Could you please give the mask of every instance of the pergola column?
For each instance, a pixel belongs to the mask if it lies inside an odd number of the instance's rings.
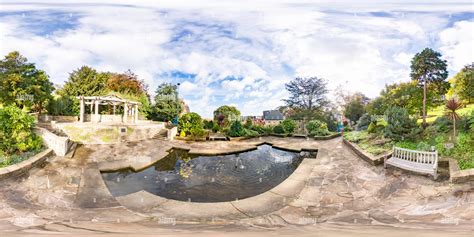
[[[99,108],[100,100],[96,100],[94,101],[95,103],[95,118],[96,122],[99,122],[100,118],[99,120]]]
[[[79,120],[82,124],[84,121],[84,116],[85,110],[84,99],[81,95],[80,100],[80,115]]]
[[[123,122],[126,123],[127,123],[128,113],[128,108],[127,103],[124,103],[124,107]]]
[[[138,121],[138,104],[135,104],[135,123],[139,122]]]

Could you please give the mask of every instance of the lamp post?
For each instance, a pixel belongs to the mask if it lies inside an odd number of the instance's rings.
[[[178,103],[179,103],[178,87],[180,86],[180,83],[176,83],[178,84],[174,85],[175,93],[175,99],[177,104],[176,105],[176,112],[177,112],[176,116],[174,120],[175,120],[175,125],[178,126],[179,114],[180,110],[179,112],[179,107],[180,107]]]

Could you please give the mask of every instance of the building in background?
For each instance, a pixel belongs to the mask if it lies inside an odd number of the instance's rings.
[[[270,110],[266,111],[263,111],[263,120],[264,120],[266,125],[276,125],[278,124],[285,119],[285,116],[278,110]]]
[[[183,108],[181,114],[180,112],[180,116],[186,113],[189,113],[190,111],[189,106],[185,103],[184,99],[179,99],[180,101],[180,103],[182,107]]]

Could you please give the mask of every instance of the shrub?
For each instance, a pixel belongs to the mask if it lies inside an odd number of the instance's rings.
[[[35,118],[23,112],[18,108],[14,106],[8,106],[0,109],[0,151],[3,151],[4,155],[11,155],[16,152],[35,151],[39,150],[42,146],[42,141],[40,137],[34,134],[32,130],[35,124]]]
[[[352,132],[344,133],[344,138],[349,141],[352,142],[357,143],[362,140],[367,138],[368,136],[367,132],[361,131],[356,131]]]
[[[375,134],[379,134],[383,133],[383,132],[386,127],[386,123],[384,123],[384,120],[378,120],[371,122],[367,130],[368,133]]]
[[[424,131],[423,132],[423,137],[427,139],[435,138],[438,133],[436,126],[432,125],[427,127],[426,127]]]
[[[206,136],[206,132],[203,128],[197,127],[192,127],[190,130],[190,136],[194,138],[201,138]]]
[[[245,136],[250,137],[254,137],[259,135],[260,134],[256,131],[249,129],[245,129]]]
[[[213,130],[211,131],[215,132],[219,131],[219,127],[220,128],[218,124],[212,120],[204,120],[204,129]]]
[[[267,134],[271,134],[273,131],[274,126],[272,125],[266,125],[268,126],[264,126],[265,132]]]
[[[356,125],[356,129],[359,130],[367,130],[370,125],[372,121],[371,117],[368,113],[364,113],[359,119]]]
[[[467,132],[472,129],[474,132],[474,111],[471,111],[473,112],[469,115],[463,116],[459,122],[459,127],[461,132],[462,131]]]
[[[367,129],[367,132],[370,133],[375,133],[376,131],[376,122],[371,122]]]
[[[48,114],[55,116],[59,115],[62,116],[69,116],[78,115],[79,113],[79,101],[76,99],[72,97],[65,96],[61,96],[53,99],[49,101],[47,108]]]
[[[450,121],[447,117],[443,116],[437,117],[433,124],[436,128],[439,133],[445,133],[451,130],[452,128],[452,121]]]
[[[198,113],[190,112],[192,113],[187,113],[181,116],[179,120],[179,125],[180,133],[184,132],[186,136],[191,135],[191,131],[193,128],[196,133],[199,129],[203,129],[203,122],[201,117]]]
[[[282,121],[280,125],[281,125],[286,133],[292,134],[296,128],[297,126],[297,122],[291,119],[286,119]]]
[[[203,124],[204,129],[209,129],[209,130],[213,129],[215,124],[213,120],[205,120],[204,119]]]
[[[244,125],[244,128],[249,129],[251,129],[253,124],[252,120],[251,118],[247,118]]]
[[[417,143],[412,141],[400,141],[396,143],[396,146],[398,147],[414,150],[418,149],[417,148]]]
[[[273,127],[273,132],[277,134],[284,134],[285,132],[284,127],[281,125],[275,125],[277,126]]]
[[[460,133],[457,138],[457,141],[454,148],[452,152],[458,161],[461,169],[465,169],[474,168],[474,140],[472,137],[465,133]]]
[[[220,128],[220,126],[216,123],[215,122],[213,127],[212,128],[213,133],[214,132],[218,132]]]
[[[233,137],[240,137],[245,136],[246,132],[242,125],[240,121],[236,120],[234,121],[233,121],[228,132],[227,133],[228,136]]]
[[[392,139],[396,141],[407,139],[411,140],[415,139],[421,130],[419,128],[415,120],[410,118],[406,109],[398,107],[392,107],[387,109],[384,116],[387,122],[387,126],[384,130],[384,135],[387,137]]]
[[[306,125],[306,129],[307,129],[310,136],[324,136],[330,134],[327,127],[326,123],[322,122],[318,120],[311,120]]]
[[[259,134],[263,134],[267,133],[267,129],[264,126],[260,125],[254,125],[256,126],[252,126],[251,130],[255,131]]]

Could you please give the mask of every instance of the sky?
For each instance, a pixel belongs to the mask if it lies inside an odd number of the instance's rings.
[[[179,92],[192,111],[209,118],[219,105],[234,105],[245,115],[262,115],[263,110],[274,109],[283,104],[282,99],[288,98],[284,85],[296,77],[315,76],[325,79],[331,92],[328,98],[333,99],[334,90],[339,87],[349,92],[361,92],[372,98],[376,97],[385,84],[410,80],[410,59],[427,46],[439,51],[447,61],[451,77],[465,65],[474,61],[474,3],[470,1],[382,1],[368,0],[351,1],[333,0],[308,1],[270,0],[245,0],[193,1],[173,0],[147,1],[143,0],[129,1],[114,0],[90,1],[18,1],[0,0],[0,53],[2,57],[9,52],[16,50],[47,72],[52,82],[59,85],[64,84],[70,72],[84,65],[89,65],[101,71],[123,72],[130,69],[148,84],[151,96],[159,84],[165,82],[180,83]]]

